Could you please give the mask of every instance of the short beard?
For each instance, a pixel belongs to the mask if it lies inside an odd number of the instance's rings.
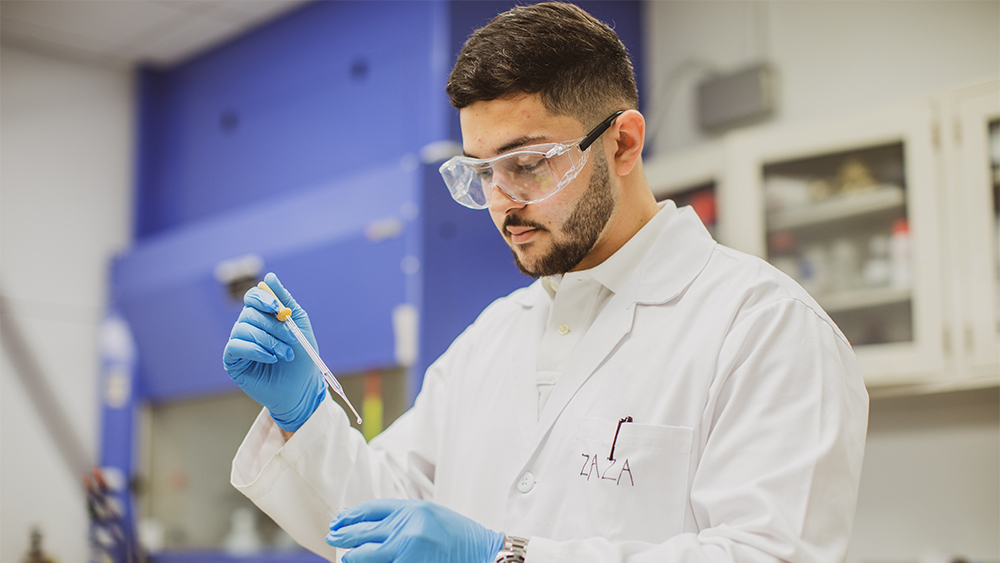
[[[590,253],[607,224],[615,208],[615,198],[609,182],[608,166],[603,154],[599,152],[594,162],[594,169],[590,184],[562,229],[564,240],[554,240],[552,250],[540,259],[534,268],[528,268],[519,258],[517,253],[511,248],[516,265],[525,275],[534,278],[566,273],[574,269]],[[515,216],[510,216],[504,225],[529,226],[518,220]]]

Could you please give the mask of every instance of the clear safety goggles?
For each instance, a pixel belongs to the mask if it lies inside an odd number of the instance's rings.
[[[456,156],[443,163],[439,170],[452,196],[458,203],[473,209],[483,209],[489,206],[494,186],[512,200],[524,204],[540,202],[555,194],[575,179],[587,161],[590,147],[614,122],[623,111],[618,111],[606,119],[583,138],[563,143],[548,143],[525,147],[488,159],[480,159],[463,156]]]

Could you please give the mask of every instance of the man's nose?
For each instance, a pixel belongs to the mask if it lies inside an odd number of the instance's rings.
[[[516,201],[511,197],[495,183],[490,186],[489,201],[489,208],[492,213],[505,214],[513,210],[524,208],[527,204]]]

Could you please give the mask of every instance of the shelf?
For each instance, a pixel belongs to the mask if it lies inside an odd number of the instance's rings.
[[[996,393],[1000,386],[1000,378],[993,376],[965,379],[945,379],[930,381],[895,384],[883,384],[868,387],[870,399],[894,399],[905,398],[911,400],[916,397],[934,395],[966,393]],[[941,400],[939,396],[934,400]]]
[[[905,203],[905,195],[902,187],[891,185],[883,185],[863,192],[833,197],[816,203],[772,212],[767,215],[767,231],[775,231],[819,224],[902,207]]]
[[[827,313],[831,313],[868,308],[878,306],[895,304],[907,301],[912,298],[912,290],[907,288],[880,287],[882,288],[867,288],[840,292],[814,297]]]

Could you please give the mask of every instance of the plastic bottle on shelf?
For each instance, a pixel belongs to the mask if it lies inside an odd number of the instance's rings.
[[[767,210],[769,212],[776,212],[791,208],[801,207],[811,203],[810,180],[805,178],[775,175],[769,175],[764,180],[764,188]]]
[[[848,237],[840,237],[831,242],[829,261],[829,290],[834,292],[841,291],[847,291],[855,288],[859,285],[860,261],[860,252],[854,242]]]
[[[797,280],[800,284],[810,295],[817,296],[823,295],[829,291],[828,256],[826,248],[818,243],[806,247],[799,261],[799,276]]]
[[[906,218],[896,219],[893,224],[890,242],[891,284],[894,288],[909,288],[911,284],[911,251],[909,226]]]
[[[870,287],[881,287],[889,284],[891,275],[890,246],[890,237],[885,234],[876,234],[869,239],[869,254],[863,270],[863,278],[865,286]]]
[[[231,527],[224,541],[224,548],[226,553],[232,555],[247,555],[259,553],[262,543],[256,529],[256,519],[255,514],[249,507],[236,507],[231,514]]]
[[[801,278],[799,270],[799,258],[796,252],[796,240],[794,234],[790,231],[777,231],[768,235],[768,261],[782,272],[798,282],[800,282]]]

